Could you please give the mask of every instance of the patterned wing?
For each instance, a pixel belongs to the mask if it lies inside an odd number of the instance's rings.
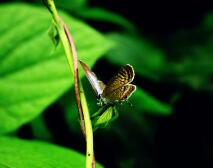
[[[117,74],[113,76],[109,82],[107,84],[103,91],[102,96],[104,97],[110,95],[111,93],[112,92],[117,89],[127,84],[132,82],[133,80],[135,75],[133,67],[131,65],[127,64],[128,65],[123,66],[118,72]]]
[[[106,98],[108,102],[112,102],[112,103],[116,101],[122,101],[127,100],[136,89],[136,86],[132,84],[127,84],[123,86],[122,86],[119,88],[118,88],[105,97],[105,100]]]
[[[105,87],[104,83],[103,82],[98,80],[94,72],[91,71],[86,64],[81,61],[80,62],[80,63],[86,75],[86,76],[95,92],[96,92],[97,96],[101,95]]]

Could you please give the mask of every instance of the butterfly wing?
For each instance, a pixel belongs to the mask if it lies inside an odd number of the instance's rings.
[[[109,102],[122,101],[127,100],[136,89],[136,86],[132,84],[127,84],[125,85],[120,87],[113,91],[108,95],[104,98]]]
[[[113,76],[109,82],[107,84],[103,91],[102,95],[103,97],[107,97],[111,96],[112,92],[117,89],[120,88],[124,89],[124,87],[123,86],[132,82],[134,78],[135,75],[133,67],[131,65],[127,64],[128,65],[123,66],[118,72],[117,74]],[[128,85],[127,87],[129,87]],[[132,89],[132,86],[131,87]]]
[[[94,72],[91,71],[86,64],[81,61],[80,62],[80,63],[86,75],[86,76],[90,83],[93,89],[97,95],[97,96],[101,95],[105,87],[104,83],[103,82],[98,80]]]

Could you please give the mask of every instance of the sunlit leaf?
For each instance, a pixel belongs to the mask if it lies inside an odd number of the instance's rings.
[[[105,110],[104,107],[100,108],[99,110],[100,110],[103,112],[99,114],[94,117],[93,122],[93,126],[94,130],[98,129],[99,128],[103,128],[107,127],[110,123],[111,122],[118,118],[118,113],[115,106],[109,106],[109,108],[108,106]],[[102,109],[103,108],[103,111]]]
[[[5,166],[4,168],[45,168],[59,167],[62,168],[84,168],[85,166],[85,156],[73,150],[42,142],[36,141],[23,140],[15,138],[7,137],[0,137],[0,146],[1,144],[0,152],[0,167],[2,168],[1,166]],[[97,167],[103,167],[98,164]]]
[[[73,82],[71,74],[61,45],[55,48],[48,36],[48,29],[52,22],[51,17],[46,8],[35,7],[24,4],[15,3],[13,4],[0,6],[0,19],[3,24],[0,27],[0,32],[1,36],[0,41],[0,122],[0,133],[6,133],[15,130],[25,123],[33,119],[68,90],[72,86]],[[61,12],[62,17],[71,28],[71,32],[75,41],[79,57],[87,62],[90,66],[111,47],[111,43],[104,38],[101,34],[83,23]]]

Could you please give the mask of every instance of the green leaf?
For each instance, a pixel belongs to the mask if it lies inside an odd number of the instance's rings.
[[[212,79],[213,73],[213,34],[213,14],[209,13],[204,19],[201,25],[197,27],[190,30],[182,30],[175,33],[170,43],[173,48],[171,49],[176,56],[175,60],[170,61],[171,65],[169,69],[169,74],[174,77],[174,80],[189,86],[195,89],[199,89],[204,90],[213,91]]]
[[[113,40],[116,44],[108,53],[106,59],[107,59],[111,62],[116,64],[123,65],[128,63],[133,65],[136,72],[138,74],[154,80],[159,80],[160,76],[161,73],[164,68],[166,63],[165,56],[162,52],[162,51],[154,47],[142,38],[140,39],[137,37],[130,36],[125,34],[118,34],[114,33],[109,35],[109,38]]]
[[[213,26],[213,12],[209,13],[205,16],[203,23],[204,28],[211,30],[212,30]]]
[[[76,10],[78,10],[85,6],[87,2],[87,0],[55,0],[55,3],[57,7],[67,10],[71,11]]]
[[[34,7],[33,6],[19,3],[15,3],[13,4],[0,6],[0,19],[3,24],[0,27],[0,101],[0,134],[13,131],[34,118],[38,115],[65,93],[73,84],[72,76],[69,69],[63,49],[60,44],[55,50],[55,48],[48,36],[48,29],[51,24],[51,17],[46,8]],[[59,14],[71,28],[71,33],[74,39],[78,53],[80,59],[84,60],[89,66],[93,65],[98,58],[102,55],[111,47],[112,43],[107,40],[99,33],[85,24],[73,18],[68,16],[64,13]],[[74,101],[69,103],[74,103]]]
[[[84,168],[85,166],[85,157],[81,154],[73,150],[42,142],[36,141],[23,140],[15,138],[7,137],[0,137],[0,167],[11,168],[51,168],[55,167],[62,168]],[[103,167],[98,164],[97,163],[97,167]]]
[[[154,115],[161,115],[165,116],[173,114],[172,113],[172,106],[166,103],[161,102],[156,98],[152,96],[140,88],[138,86],[136,91],[135,91],[130,99],[133,105],[133,107],[128,107],[133,109],[133,111],[139,112],[143,112]]]
[[[108,108],[108,105],[105,109],[105,107],[101,107],[97,113],[99,114],[94,114],[93,114],[92,118],[95,115],[94,119],[93,120],[93,130],[95,130],[99,128],[104,128],[108,126],[111,122],[118,118],[118,113],[115,106],[109,106]]]
[[[34,120],[33,119],[30,123],[33,136],[34,137],[41,140],[51,141],[53,138],[50,131],[49,130],[45,122],[43,115],[41,115],[37,116]]]
[[[98,118],[95,122],[95,124],[94,122],[95,126],[104,124],[104,125],[109,122],[112,118],[113,112],[113,108],[111,107],[108,109],[100,116]]]
[[[139,116],[141,116],[145,114],[157,116],[167,116],[172,114],[173,107],[170,104],[162,102],[142,89],[138,87],[137,88],[135,92],[134,92],[128,100],[128,101],[116,106],[118,108],[118,112],[119,114],[123,113],[131,118],[131,117],[135,118],[135,117],[139,119]],[[129,101],[129,105],[128,103]]]
[[[129,21],[125,18],[121,16],[120,15],[104,9],[100,8],[81,8],[80,10],[76,11],[78,15],[86,19],[94,20],[99,21],[105,22],[112,23],[116,25],[118,25],[122,27],[127,30],[127,31],[131,33],[135,33],[136,31],[136,29],[134,25]]]

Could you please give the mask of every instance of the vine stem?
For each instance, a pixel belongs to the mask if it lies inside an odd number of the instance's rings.
[[[44,3],[50,12],[53,18],[55,26],[57,30],[64,49],[66,57],[67,57],[68,63],[72,73],[74,74],[74,78],[75,96],[76,102],[78,109],[80,119],[80,123],[82,131],[85,137],[86,143],[86,168],[96,168],[95,159],[93,145],[93,136],[92,123],[91,123],[89,111],[86,99],[83,88],[79,80],[78,71],[78,61],[77,52],[72,38],[66,25],[62,19],[59,16],[53,0],[43,0]]]

